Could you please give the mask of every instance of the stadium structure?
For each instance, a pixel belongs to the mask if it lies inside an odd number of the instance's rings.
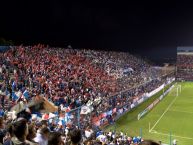
[[[49,128],[50,134],[58,132],[62,134],[64,144],[68,144],[73,141],[74,133],[78,139],[78,143],[87,144],[93,144],[97,143],[110,144],[137,145],[143,141],[149,139],[154,140],[159,144],[171,145],[176,143],[182,145],[192,145],[193,140],[192,131],[193,108],[192,73],[193,47],[178,47],[176,66],[168,65],[161,67],[148,62],[141,57],[138,57],[126,52],[99,51],[88,49],[56,48],[45,45],[40,44],[32,46],[18,46],[0,47],[0,84],[1,106],[0,112],[2,123],[7,122],[6,126],[11,124],[17,128],[18,118],[24,118],[31,126],[32,122],[40,132],[35,132],[38,136],[43,127]],[[17,130],[14,130],[14,137],[17,138]],[[38,138],[34,137],[33,139],[38,142]],[[4,143],[4,134],[2,142],[0,143]]]
[[[176,75],[177,79],[187,80],[191,80],[192,82],[193,78],[193,69],[192,65],[193,55],[193,47],[178,47],[177,50],[177,73]]]

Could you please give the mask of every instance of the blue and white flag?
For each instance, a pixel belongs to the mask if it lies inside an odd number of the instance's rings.
[[[12,91],[12,100],[15,101],[19,98],[14,91],[13,93]]]
[[[26,89],[23,93],[23,97],[27,100],[28,100],[30,96],[28,91]]]

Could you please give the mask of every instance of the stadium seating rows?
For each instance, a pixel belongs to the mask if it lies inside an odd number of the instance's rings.
[[[58,106],[62,106],[71,110],[98,99],[100,103],[95,106],[92,114],[91,115],[91,121],[95,118],[99,119],[103,112],[114,108],[124,106],[127,102],[129,105],[140,98],[140,94],[151,91],[166,81],[167,77],[162,77],[162,71],[153,67],[141,58],[132,55],[128,53],[98,51],[81,49],[83,50],[57,48],[41,45],[40,44],[35,46],[19,46],[13,47],[4,53],[0,53],[0,89],[7,97],[2,97],[1,102],[1,108],[8,109],[20,101],[27,102],[32,98],[36,96],[43,96]],[[91,124],[87,122],[81,128],[85,134],[88,129],[92,130]],[[54,131],[70,129],[67,126],[63,125],[53,128]],[[121,136],[120,141],[126,141],[128,137]]]

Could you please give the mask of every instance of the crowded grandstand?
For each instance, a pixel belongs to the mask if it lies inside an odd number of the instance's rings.
[[[148,94],[163,85],[170,84],[174,78],[175,70],[167,67],[157,67],[146,61],[143,58],[135,56],[127,52],[99,51],[87,49],[57,48],[39,44],[32,46],[13,46],[7,47],[4,51],[0,53],[0,91],[1,101],[0,116],[1,114],[0,122],[1,132],[0,144],[37,144],[41,145],[72,144],[83,144],[87,145],[102,144],[114,144],[137,145],[141,143],[144,139],[140,136],[131,136],[126,133],[120,132],[116,132],[116,130],[106,131],[103,129],[110,124],[112,124],[121,116],[149,98]],[[184,62],[192,56],[181,57],[177,58],[182,62],[177,64],[183,69],[186,67],[191,67],[191,60],[185,67]]]
[[[177,78],[183,80],[193,80],[193,70],[192,72],[193,64],[193,48],[191,47],[178,47],[177,50]]]

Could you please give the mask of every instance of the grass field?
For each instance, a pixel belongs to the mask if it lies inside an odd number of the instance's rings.
[[[193,145],[193,82],[183,82],[181,83],[177,83],[181,85],[181,93],[176,97],[176,87],[173,88],[163,100],[159,103],[146,115],[139,120],[137,118],[138,113],[142,111],[161,94],[161,92],[155,96],[154,96],[136,108],[126,114],[119,119],[114,125],[107,127],[107,130],[111,129],[112,130],[116,129],[118,131],[127,132],[131,136],[137,136],[141,135],[145,139],[152,139],[157,141],[161,140],[161,142],[169,145],[171,140],[175,139],[178,141],[178,145]]]

